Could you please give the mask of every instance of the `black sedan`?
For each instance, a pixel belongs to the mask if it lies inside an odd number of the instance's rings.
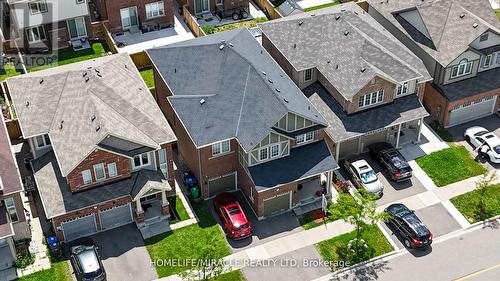
[[[412,170],[405,158],[401,154],[398,150],[394,148],[391,144],[383,142],[380,142],[369,145],[368,147],[371,158],[378,162],[381,166],[383,170],[387,173],[391,180],[396,181],[401,181],[406,180],[411,178],[412,174]]]
[[[402,237],[404,245],[408,248],[424,248],[431,245],[433,237],[431,232],[429,230],[421,221],[415,214],[412,210],[408,209],[405,205],[401,204],[392,204],[384,210],[389,214],[390,217],[387,223],[393,226],[394,230],[398,232],[399,236]]]
[[[78,245],[70,246],[70,259],[74,270],[75,276],[78,281],[106,281],[106,274],[98,252],[98,248],[91,242],[84,241],[86,243],[72,243]]]

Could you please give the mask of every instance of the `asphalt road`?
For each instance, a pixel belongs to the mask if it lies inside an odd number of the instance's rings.
[[[438,281],[455,280],[480,281],[499,280],[500,272],[500,223],[496,223],[496,225],[485,227],[433,244],[431,249],[424,251],[413,251],[400,255],[393,256],[387,260],[378,262],[369,268],[360,269],[355,272],[334,277],[332,280],[401,280],[410,281],[415,280]]]

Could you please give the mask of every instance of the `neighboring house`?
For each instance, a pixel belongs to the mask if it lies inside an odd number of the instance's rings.
[[[337,160],[346,156],[363,152],[370,143],[381,141],[387,141],[398,147],[407,142],[419,141],[423,118],[428,115],[421,103],[425,83],[431,79],[422,62],[353,2],[315,11],[291,16],[260,25],[263,32],[262,44],[326,119],[330,125],[325,130],[331,140],[330,145],[335,154]]]
[[[26,219],[22,200],[20,192],[23,192],[23,186],[20,178],[20,174],[17,165],[11,146],[6,126],[2,119],[0,123],[0,202],[0,275],[4,276],[2,272],[12,266],[16,259],[16,253],[14,241],[17,241],[31,238],[31,232],[30,227]]]
[[[220,17],[231,17],[233,13],[238,12],[243,10],[250,14],[249,5],[249,0],[184,0],[184,3],[188,5],[188,9],[191,14],[197,16],[203,16],[203,14],[209,13],[213,15],[217,15]]]
[[[492,114],[499,109],[500,101],[500,25],[488,0],[439,0],[431,1],[409,0],[388,1],[368,0],[369,6],[368,10],[371,15],[418,56],[422,59],[428,70],[434,79],[433,84],[427,87],[424,104],[432,116],[445,126],[449,127]]]
[[[178,149],[184,163],[199,179],[203,198],[212,197],[223,191],[242,190],[259,219],[322,199],[315,193],[321,191],[320,176],[326,174],[331,184],[332,173],[338,166],[323,138],[326,121],[269,55],[246,29],[239,29],[147,50],[154,66],[157,100],[178,138]]]
[[[4,35],[11,39],[11,44],[17,43],[17,46],[27,52],[36,52],[67,47],[71,45],[78,46],[82,45],[82,41],[91,36],[91,30],[89,12],[87,0],[74,0],[70,1],[62,0],[7,0],[4,7],[9,10],[8,14],[10,27],[4,29]],[[10,31],[10,35],[5,34]]]
[[[32,163],[35,180],[46,216],[51,222],[57,236],[67,241],[136,221],[140,228],[169,217],[168,196],[175,193],[172,151],[172,143],[176,139],[132,61],[128,55],[113,55],[31,73],[7,80],[7,89],[13,101],[24,139],[28,142],[34,159]]]
[[[94,17],[100,20],[108,20],[108,29],[113,33],[118,33],[129,30],[140,30],[144,32],[163,29],[174,25],[174,11],[173,0],[94,0],[91,7],[95,7],[95,11]]]

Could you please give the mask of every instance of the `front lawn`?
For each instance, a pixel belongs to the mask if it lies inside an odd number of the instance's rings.
[[[209,25],[202,26],[202,28],[207,35],[210,34],[227,31],[230,30],[241,28],[252,28],[256,27],[258,23],[262,23],[267,21],[269,20],[265,17],[261,17],[259,18],[251,19],[249,20],[232,23],[214,27],[212,26],[207,26]]]
[[[307,12],[316,10],[332,6],[340,4],[340,2],[336,1],[333,2],[324,4],[307,8],[304,9],[304,12]]]
[[[177,195],[174,197],[169,197],[167,198],[169,202],[171,207],[174,211],[173,216],[174,217],[170,223],[171,224],[172,224],[185,220],[189,219],[189,216],[179,196]]]
[[[29,275],[23,276],[17,280],[24,281],[72,281],[71,271],[70,266],[68,261],[63,260],[61,261],[57,261],[52,263],[52,267],[48,269],[42,270]]]
[[[348,243],[357,236],[355,231],[343,234],[334,238],[320,242],[316,246],[320,254],[323,258],[326,261],[334,263],[339,262],[349,262],[344,266],[351,266],[356,263],[364,261],[384,254],[393,251],[392,247],[380,230],[376,225],[368,225],[362,233],[362,238],[368,246],[366,254],[361,257],[353,257],[350,250],[348,248]],[[332,270],[337,270],[341,268],[335,268]]]
[[[467,149],[463,146],[454,146],[430,154],[417,159],[416,162],[427,174],[437,186],[445,186],[471,177],[480,175],[486,172],[486,168],[472,159]]]
[[[500,215],[500,184],[491,185],[491,186],[487,188],[485,196],[485,212],[483,213],[480,212],[480,194],[479,190],[475,190],[455,197],[450,200],[455,206],[466,218],[470,223],[474,223],[480,221],[499,215]]]
[[[193,267],[185,264],[177,265],[172,265],[162,264],[163,261],[174,260],[181,262],[193,259],[202,259],[201,251],[208,243],[212,244],[215,250],[212,254],[213,257],[222,258],[230,254],[225,238],[208,207],[205,202],[198,203],[192,202],[192,206],[194,211],[198,217],[199,223],[178,229],[150,238],[145,241],[148,252],[153,262],[160,261],[155,263],[157,273],[160,278],[180,273]]]
[[[91,41],[91,48],[89,49],[74,51],[72,47],[57,50],[57,61],[51,64],[43,65],[34,67],[28,70],[31,72],[49,68],[62,65],[93,59],[103,56],[107,55],[109,49],[105,41]]]
[[[145,82],[148,88],[155,88],[154,79],[153,69],[151,68],[146,68],[139,71],[142,78]]]
[[[246,279],[241,271],[242,270],[235,270],[230,272],[222,274],[217,277],[209,279],[209,281],[246,281]]]
[[[2,81],[10,77],[16,76],[21,74],[23,73],[19,70],[15,69],[14,64],[12,63],[5,63],[0,70],[0,81]]]
[[[500,21],[500,9],[496,9],[498,10],[495,10],[495,12],[499,21]]]

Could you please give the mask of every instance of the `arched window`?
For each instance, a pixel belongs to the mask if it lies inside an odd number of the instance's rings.
[[[472,71],[472,63],[474,62],[471,62],[464,58],[459,63],[459,64],[452,67],[451,76],[451,78],[453,78],[470,74]]]

